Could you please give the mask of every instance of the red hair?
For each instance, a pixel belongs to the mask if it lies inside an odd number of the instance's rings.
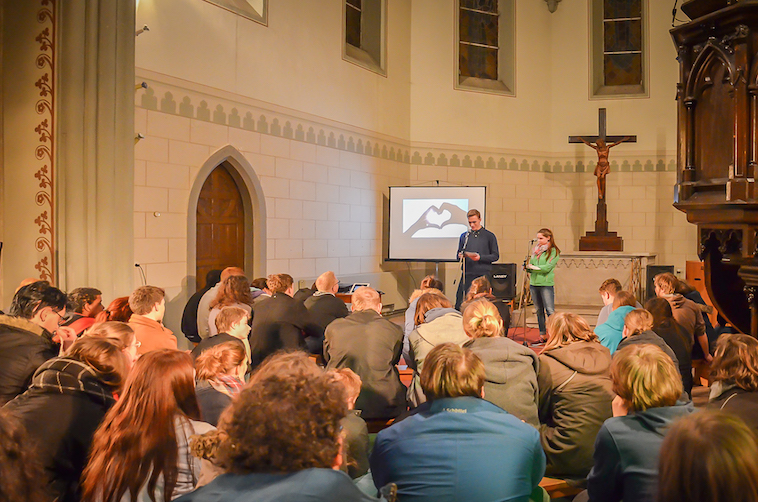
[[[108,316],[107,320],[112,321],[128,322],[133,312],[128,304],[129,296],[125,297],[120,297],[115,299],[111,302],[106,310],[108,312]]]
[[[175,423],[176,417],[199,419],[200,413],[195,394],[192,358],[187,353],[166,349],[148,352],[137,360],[126,382],[123,394],[107,414],[94,436],[90,458],[82,477],[83,501],[119,502],[124,494],[128,492],[132,500],[136,500],[143,485],[147,482],[147,492],[155,501],[155,492],[159,477],[164,476],[164,501],[170,501],[177,482],[178,468],[178,446],[176,438]]]

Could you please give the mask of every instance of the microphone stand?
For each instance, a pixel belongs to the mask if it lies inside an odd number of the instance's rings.
[[[529,345],[526,338],[527,329],[526,322],[526,309],[529,304],[531,304],[530,290],[529,286],[530,280],[529,270],[525,267],[529,261],[531,254],[532,245],[535,241],[530,241],[523,267],[524,272],[522,280],[521,292],[519,302],[519,309],[521,312],[521,316],[520,323],[522,324],[523,332],[523,341],[522,339],[523,346],[528,347]],[[514,328],[514,337],[515,339],[516,332]]]

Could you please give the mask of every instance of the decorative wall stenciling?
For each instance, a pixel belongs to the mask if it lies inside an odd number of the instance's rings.
[[[36,66],[44,72],[34,85],[39,88],[40,98],[35,105],[36,111],[42,118],[35,131],[39,136],[39,143],[35,149],[35,156],[42,164],[33,176],[38,180],[40,189],[35,196],[35,203],[43,209],[34,221],[39,228],[40,236],[35,239],[35,248],[41,255],[35,266],[41,280],[56,282],[55,235],[54,149],[54,114],[55,44],[55,0],[41,0],[41,7],[36,14],[38,22],[46,26],[35,39],[40,45],[40,52],[36,58]]]

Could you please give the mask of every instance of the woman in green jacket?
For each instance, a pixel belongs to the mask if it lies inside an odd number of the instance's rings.
[[[546,312],[548,317],[554,313],[554,270],[560,255],[560,250],[555,243],[552,231],[546,228],[541,228],[537,234],[536,244],[526,267],[530,275],[530,291],[537,313],[541,341],[546,341]]]

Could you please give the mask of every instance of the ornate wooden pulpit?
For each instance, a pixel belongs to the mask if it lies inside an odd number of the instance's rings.
[[[699,254],[704,263],[706,288],[714,304],[726,319],[741,331],[758,337],[758,197],[755,184],[755,172],[758,158],[758,2],[744,1],[715,10],[713,0],[691,0],[681,6],[685,13],[701,16],[670,31],[677,49],[680,73],[677,89],[678,113],[678,180],[674,206],[687,214],[688,221],[697,225],[699,236]]]

